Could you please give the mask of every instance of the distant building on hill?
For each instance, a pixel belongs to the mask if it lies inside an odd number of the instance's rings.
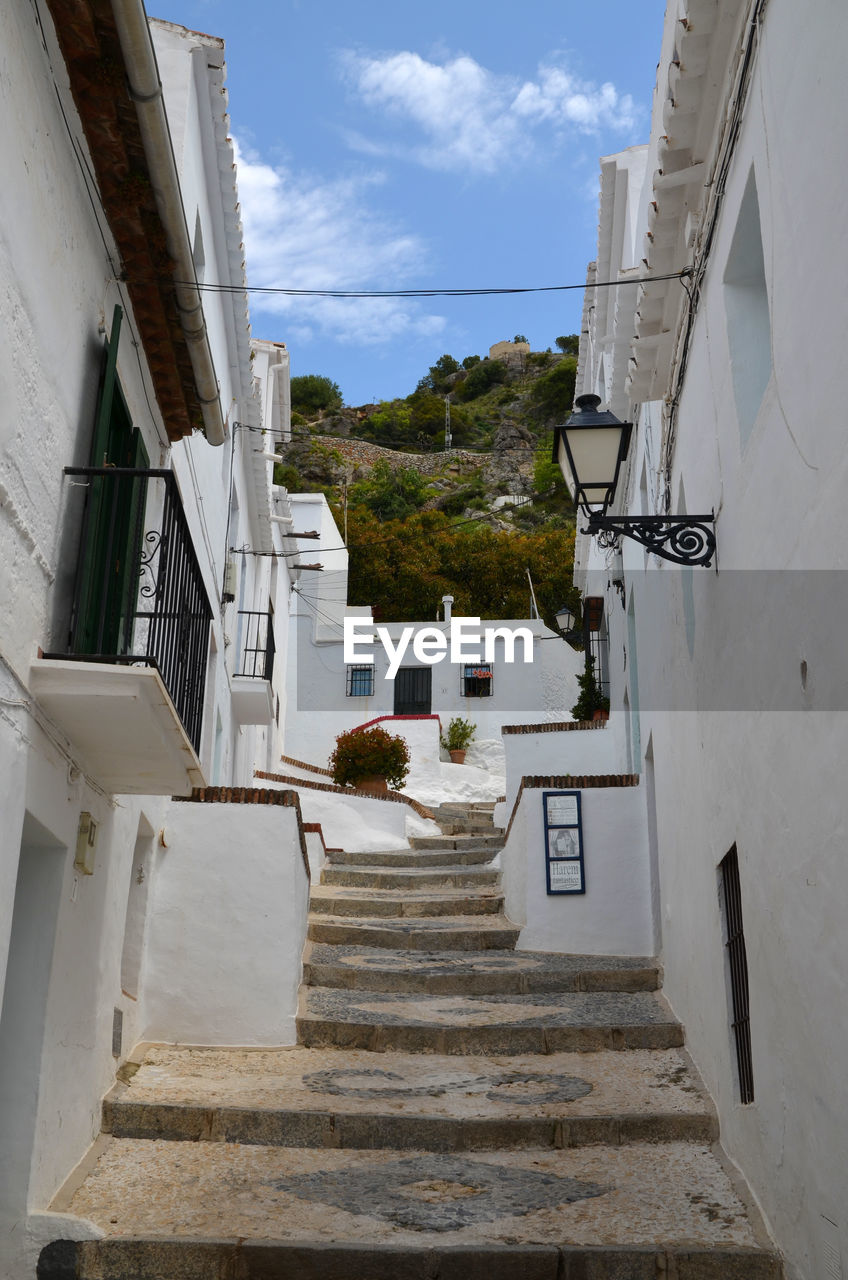
[[[500,341],[489,348],[489,359],[502,361],[506,363],[515,363],[520,364],[531,351],[530,344],[526,342]]]

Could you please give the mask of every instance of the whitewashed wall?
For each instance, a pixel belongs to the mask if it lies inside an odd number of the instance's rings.
[[[617,562],[589,552],[601,581],[624,576],[628,611],[610,608],[613,702],[628,695],[631,728],[619,766],[644,770],[649,817],[655,826],[666,994],[687,1028],[687,1044],[718,1105],[723,1143],[747,1178],[786,1257],[790,1280],[826,1275],[836,1255],[848,1271],[848,1214],[843,1188],[848,1136],[848,1083],[838,1065],[848,1058],[848,1028],[838,1014],[848,977],[841,923],[848,909],[848,875],[842,855],[848,808],[840,767],[848,749],[844,672],[846,455],[839,411],[848,302],[843,286],[845,171],[825,162],[810,138],[828,138],[848,107],[840,51],[848,38],[848,13],[834,4],[815,9],[801,27],[789,0],[771,0],[763,14],[760,45],[701,295],[679,407],[671,486],[671,510],[717,512],[718,571],[663,568],[630,542]],[[771,373],[752,421],[740,408],[733,381],[752,353],[730,331],[733,300],[725,282],[743,199],[752,174],[757,189],[770,334]],[[734,843],[738,850],[750,989],[755,1102],[739,1104],[718,895],[719,863]],[[642,405],[627,498],[628,510],[639,511],[655,489],[662,405]],[[670,6],[660,84],[667,72],[677,12]],[[720,5],[721,17],[742,23],[747,6]],[[652,148],[664,130],[655,120]]]
[[[477,725],[477,739],[498,739],[503,723],[570,719],[570,709],[577,697],[576,675],[582,670],[582,658],[538,620],[483,621],[482,627],[528,628],[533,634],[532,662],[504,662],[504,642],[497,639],[493,669],[493,694],[488,697],[462,696],[460,679],[462,666],[450,662],[448,657],[432,666],[432,713],[439,715],[444,729],[452,718],[461,717]],[[341,635],[341,618],[325,639],[315,633],[311,618],[298,613],[293,620],[286,737],[288,754],[323,766],[332,750],[337,733],[394,712],[394,681],[387,679],[388,660],[381,643],[374,644],[374,695],[346,697],[346,672]],[[385,624],[395,645],[405,624]],[[411,642],[401,665],[423,666],[414,656]],[[445,632],[449,624],[421,623],[409,624],[415,631],[436,625]],[[523,641],[516,644],[516,656],[523,658]]]
[[[201,758],[210,783],[250,783],[254,768],[268,768],[281,751],[282,732],[275,721],[262,725],[241,724],[232,713],[231,688],[241,658],[244,630],[238,611],[267,611],[271,601],[275,611],[278,659],[274,684],[275,700],[283,692],[290,575],[285,557],[279,559],[272,579],[271,559],[254,553],[283,549],[280,528],[269,522],[272,464],[255,456],[273,445],[257,429],[263,421],[259,400],[273,414],[268,429],[281,434],[288,430],[288,362],[286,353],[284,377],[275,377],[277,403],[270,399],[267,352],[259,361],[265,381],[252,386],[250,335],[245,294],[204,292],[203,305],[229,437],[220,449],[211,449],[200,436],[181,441],[173,450],[173,465],[193,530],[206,588],[213,605],[213,659]],[[164,92],[190,238],[202,247],[203,263],[197,267],[200,280],[243,282],[241,233],[232,229],[238,213],[223,70],[224,42],[171,23],[154,21],[151,26]],[[223,570],[230,559],[235,569],[235,601],[222,601]]]
[[[6,605],[0,617],[0,804],[4,820],[0,853],[0,975],[4,992],[0,1061],[0,1226],[3,1280],[34,1274],[38,1244],[61,1233],[38,1214],[100,1129],[100,1099],[134,1040],[148,1033],[140,974],[161,858],[156,841],[167,802],[157,797],[110,797],[81,773],[72,747],[44,717],[26,685],[36,644],[46,651],[65,649],[84,491],[63,475],[62,466],[88,464],[104,347],[116,303],[125,310],[116,368],[134,425],[139,429],[153,467],[174,465],[213,609],[217,672],[210,675],[202,758],[207,769],[213,759],[216,713],[224,723],[220,781],[231,781],[238,737],[228,713],[229,685],[220,603],[230,460],[229,445],[216,450],[199,438],[170,449],[127,294],[114,277],[118,257],[104,220],[98,220],[74,146],[85,156],[88,147],[63,80],[61,55],[46,17],[47,54],[31,12],[13,4],[0,11],[0,46],[5,57],[0,96],[6,126],[0,144],[0,423],[0,585]],[[228,279],[228,248],[220,237],[222,195],[214,149],[195,165],[202,137],[203,76],[190,55],[186,63],[186,145],[179,147],[210,233],[204,244],[210,276]],[[243,414],[243,390],[232,382],[238,361],[235,321],[216,300],[207,316],[226,416]],[[83,876],[72,866],[81,811],[100,823],[93,875]],[[237,455],[235,469],[243,511],[250,506],[249,474]],[[121,1044],[112,1056],[114,1011],[123,1017]],[[254,747],[241,752],[251,781]]]
[[[135,324],[123,290],[117,283],[65,124],[38,26],[20,5],[0,11],[0,43],[5,55],[0,97],[5,123],[0,150],[0,373],[0,583],[6,606],[0,616],[0,778],[3,833],[0,843],[0,971],[4,993],[0,1059],[0,1234],[4,1242],[0,1274],[13,1278],[34,1273],[40,1231],[27,1212],[44,1205],[100,1128],[100,1098],[115,1076],[111,1050],[113,1009],[118,1006],[132,1024],[131,1002],[122,997],[120,982],[123,929],[132,856],[142,815],[154,826],[160,801],[111,801],[79,774],[71,747],[42,717],[26,685],[36,643],[48,651],[65,646],[77,548],[76,534],[83,490],[72,487],[61,468],[88,463],[103,348],[116,302],[126,309],[117,375],[154,467],[167,461],[167,442],[146,369],[132,345]],[[101,823],[93,877],[77,876],[72,864],[81,810],[92,813]],[[82,131],[60,77],[62,103],[74,141],[86,154]],[[46,31],[53,66],[63,66],[48,21]]]
[[[622,715],[614,711],[607,722],[595,728],[562,730],[558,732],[508,733],[503,735],[506,770],[506,816],[510,814],[523,777],[537,775],[593,775],[620,772],[617,763],[621,756]]]
[[[644,793],[642,787],[581,788],[582,824],[586,894],[547,894],[543,804],[544,789],[524,789],[508,839],[501,856],[506,915],[522,927],[518,943],[519,949],[599,955],[647,956],[653,954],[653,934]]]
[[[274,805],[172,803],[167,816],[168,848],[162,852],[156,878],[143,976],[147,1039],[198,1044],[294,1044],[295,1020],[310,887],[298,839],[296,809]]]

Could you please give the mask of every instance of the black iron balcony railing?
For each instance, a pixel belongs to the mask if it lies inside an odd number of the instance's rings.
[[[239,657],[235,675],[272,681],[275,647],[272,612],[239,611]]]
[[[196,752],[200,749],[206,670],[212,613],[174,474],[171,470],[109,467],[68,467],[64,474],[85,479],[88,490],[81,535],[68,653],[45,656],[156,667]]]

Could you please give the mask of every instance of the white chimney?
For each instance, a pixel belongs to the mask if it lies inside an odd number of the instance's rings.
[[[451,619],[451,615],[452,605],[454,601],[454,597],[451,595],[446,595],[442,597],[442,603],[444,607],[444,621],[448,623]]]

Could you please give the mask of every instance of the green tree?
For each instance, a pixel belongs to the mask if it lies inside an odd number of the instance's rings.
[[[481,362],[481,357],[478,355],[469,355],[464,358],[462,362],[462,369],[469,370]]]
[[[545,374],[534,383],[530,395],[531,405],[537,416],[542,419],[556,418],[566,416],[573,406],[576,377],[577,360],[571,356],[565,356],[550,372]]]
[[[364,438],[373,440],[384,447],[397,448],[412,442],[415,437],[415,431],[412,427],[409,407],[403,400],[381,401],[377,409],[368,416],[358,433]]]
[[[450,388],[451,384],[450,380],[451,376],[459,371],[461,366],[454,357],[446,353],[441,356],[429,369],[428,374],[418,382],[417,390],[431,391],[435,393],[444,395]]]
[[[554,496],[561,499],[569,495],[561,469],[557,463],[551,460],[549,453],[540,452],[535,455],[534,462],[534,490],[537,495]]]
[[[573,334],[556,337],[555,343],[559,350],[568,355],[577,356],[579,351],[579,335]]]
[[[501,361],[485,359],[471,369],[464,380],[456,386],[456,398],[464,402],[475,399],[486,392],[494,385],[505,382],[508,376],[507,366]]]
[[[515,335],[512,342],[516,344],[521,343],[529,343],[529,341],[524,334],[519,333]]]
[[[329,378],[321,375],[310,374],[291,378],[291,404],[294,411],[307,412],[342,407],[342,397],[338,385]]]
[[[349,493],[349,501],[354,505],[363,504],[377,517],[384,520],[402,520],[420,507],[427,498],[427,481],[414,467],[400,467],[393,470],[387,459],[379,459],[372,469],[370,476],[352,487]]]
[[[282,462],[274,464],[273,473],[273,484],[284,487],[291,492],[296,492],[302,489],[302,483],[300,475],[295,466],[286,463]]]
[[[529,593],[526,571],[530,570],[543,619],[554,629],[556,611],[572,591],[574,529],[529,534],[492,531],[481,522],[457,526],[442,511],[420,511],[403,520],[388,520],[381,524],[371,510],[360,506],[349,512],[350,603],[377,607],[381,618],[393,621],[413,621],[434,618],[443,594],[455,595],[454,612],[489,619],[529,617]]]
[[[417,391],[406,400],[410,408],[410,422],[413,438],[423,435],[443,446],[444,442],[445,412],[445,403],[443,397],[424,391]],[[470,438],[472,430],[471,418],[467,411],[457,405],[451,405],[451,428],[454,444],[461,444]]]

